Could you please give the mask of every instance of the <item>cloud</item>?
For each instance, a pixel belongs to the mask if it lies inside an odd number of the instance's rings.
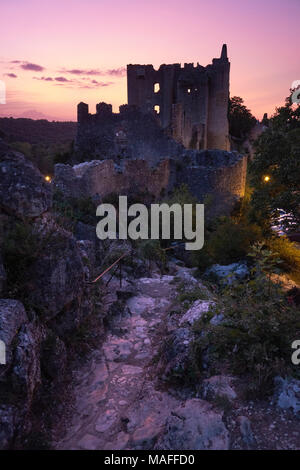
[[[122,77],[126,75],[126,68],[124,67],[119,67],[121,68],[107,70],[107,72],[106,74],[111,76]]]
[[[4,75],[10,78],[17,78],[17,75],[13,73],[7,73]]]
[[[122,77],[126,75],[126,67],[120,67],[120,68],[104,70],[98,69],[76,69],[78,68],[70,69],[63,69],[58,72],[62,73],[66,73],[79,76],[85,75],[86,76],[107,76]]]
[[[36,80],[49,81],[53,81],[53,78],[51,77],[34,77],[32,78]]]
[[[90,69],[86,69],[88,70],[82,69],[72,69],[68,70],[62,70],[59,72],[66,73],[67,73],[75,75],[100,75],[104,74],[100,71],[102,70]]]
[[[60,77],[55,77],[54,80],[58,82],[72,82],[72,80],[70,80],[62,76],[58,76]]]
[[[40,65],[28,62],[22,62],[22,64],[20,66],[23,70],[32,71],[40,72],[45,70],[45,68]]]

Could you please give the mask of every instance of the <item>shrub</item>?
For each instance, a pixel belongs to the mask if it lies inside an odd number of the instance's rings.
[[[259,282],[255,279],[247,283],[229,287],[223,290],[219,303],[219,312],[223,312],[224,320],[221,324],[213,325],[204,316],[194,327],[196,337],[193,347],[193,353],[197,361],[201,363],[204,357],[208,356],[209,367],[214,368],[216,363],[224,367],[224,360],[228,368],[235,374],[248,374],[250,378],[248,390],[252,396],[264,396],[272,392],[274,375],[282,374],[286,375],[298,373],[291,361],[291,344],[300,335],[300,314],[297,308],[288,304],[278,285],[272,284],[271,289],[267,280],[263,281],[260,276]],[[223,366],[219,361],[223,361]]]
[[[193,264],[197,266],[202,271],[210,265],[215,263],[224,264],[229,264],[233,262],[238,261],[246,256],[252,244],[261,237],[260,228],[251,224],[247,224],[243,222],[237,222],[231,218],[225,217],[216,222],[215,221],[215,226],[213,226],[211,231],[207,230],[205,236],[204,248],[192,255]]]

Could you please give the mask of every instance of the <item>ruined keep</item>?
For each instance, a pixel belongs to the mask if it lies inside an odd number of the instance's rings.
[[[113,113],[111,105],[103,102],[97,103],[95,115],[90,113],[88,105],[82,102],[77,106],[78,115],[77,132],[74,149],[74,166],[66,165],[55,165],[55,185],[74,198],[79,194],[84,197],[97,195],[104,197],[111,193],[127,195],[136,192],[147,192],[155,198],[160,199],[175,187],[183,183],[187,185],[200,202],[204,202],[207,195],[212,195],[218,213],[228,213],[234,201],[244,195],[247,162],[247,158],[229,149],[228,123],[229,75],[230,65],[227,55],[227,46],[223,45],[220,58],[214,59],[210,65],[203,67],[199,65],[185,64],[161,65],[157,71],[150,65],[127,65],[128,104],[120,106],[119,113]]]
[[[220,58],[213,59],[212,64],[205,67],[191,63],[185,63],[183,68],[180,64],[162,65],[156,71],[152,65],[127,65],[128,104],[136,106],[145,112],[156,112],[161,126],[177,141],[183,144],[186,148],[201,149],[212,149],[229,150],[228,122],[229,78],[230,65],[227,55],[227,47],[224,43]]]

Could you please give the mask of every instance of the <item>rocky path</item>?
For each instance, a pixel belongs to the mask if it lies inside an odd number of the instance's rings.
[[[151,377],[151,369],[159,348],[159,331],[164,329],[164,320],[175,298],[174,276],[158,276],[153,278],[140,278],[133,283],[137,293],[127,301],[125,311],[121,314],[116,326],[107,337],[101,349],[94,354],[89,364],[82,370],[77,373],[74,395],[77,399],[74,405],[73,418],[68,427],[67,433],[63,440],[57,443],[56,449],[102,449],[106,450],[151,448],[171,410],[181,403],[166,392],[155,390],[154,383]]]

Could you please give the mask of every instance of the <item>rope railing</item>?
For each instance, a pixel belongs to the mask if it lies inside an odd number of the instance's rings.
[[[115,266],[119,263],[120,263],[122,259],[128,255],[128,253],[125,253],[122,255],[113,263],[107,268],[97,277],[92,281],[91,280],[91,285],[99,280]]]

